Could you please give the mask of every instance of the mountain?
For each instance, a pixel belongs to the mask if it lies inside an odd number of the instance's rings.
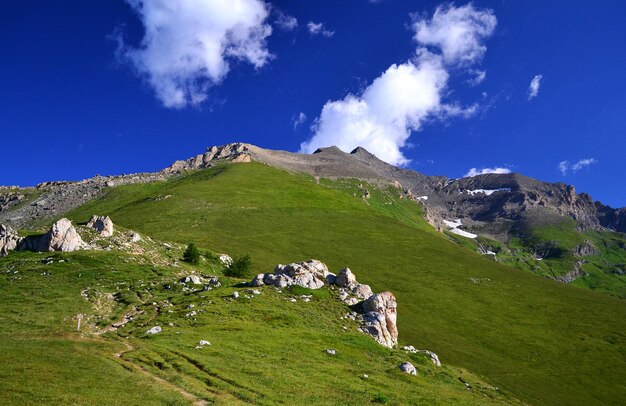
[[[442,221],[458,224],[444,197],[423,191],[444,190],[452,181],[391,167],[361,149],[349,155],[330,147],[310,156],[265,150],[244,144],[231,144],[174,165],[157,174],[99,177],[80,182],[44,184],[32,189],[6,189],[12,207],[0,212],[0,223],[12,223],[23,236],[44,231],[63,214],[78,224],[87,224],[94,213],[111,217],[121,238],[132,230],[144,238],[139,247],[127,239],[96,252],[43,254],[12,252],[0,261],[0,289],[7,294],[0,300],[5,358],[28,359],[31,370],[55,370],[61,382],[71,381],[73,369],[52,358],[71,353],[74,364],[97,362],[101,371],[84,367],[85,375],[101,373],[117,385],[126,378],[133,389],[145,384],[141,374],[123,375],[106,355],[123,350],[126,342],[135,348],[121,357],[126,369],[142,368],[191,393],[204,394],[212,401],[298,404],[315,402],[361,404],[365,402],[466,404],[495,402],[537,404],[620,404],[625,394],[626,309],[615,285],[593,290],[573,286],[593,275],[582,276],[569,284],[538,276],[521,266],[528,262],[559,266],[576,257],[586,269],[597,261],[620,262],[622,234],[601,228],[585,228],[569,215],[550,214],[559,222],[537,225],[520,217],[505,218],[506,231],[470,239],[450,230],[480,233],[465,217],[455,228]],[[351,331],[345,337],[338,322],[344,314],[336,296],[316,297],[309,309],[299,295],[263,287],[262,301],[232,302],[228,297],[247,279],[227,278],[214,260],[216,253],[226,253],[236,258],[248,253],[252,259],[252,274],[271,272],[275,265],[317,258],[335,272],[346,266],[375,291],[389,290],[397,297],[399,344],[436,351],[447,370],[432,369],[425,359],[412,360],[418,367],[418,382],[396,372],[404,353],[383,348]],[[105,328],[135,307],[144,313],[119,331],[101,335],[102,347],[90,354],[88,336],[74,334],[74,314],[102,314],[96,327]],[[184,290],[176,281],[189,273],[218,275],[224,287],[207,293]],[[192,242],[202,249],[206,259],[197,267],[178,262],[185,245]],[[21,399],[20,382],[34,382],[32,375],[0,370],[12,378],[1,389]],[[155,319],[164,328],[163,336],[144,335]],[[196,308],[206,310],[196,323],[181,321]],[[200,339],[212,341],[215,351],[194,350]],[[509,192],[505,190],[474,197],[478,203]],[[88,286],[100,300],[86,301],[80,295]],[[13,336],[29,337],[11,352]],[[337,358],[329,358],[324,349],[337,348]],[[548,244],[560,238],[567,248]],[[606,251],[602,241],[617,245]],[[611,274],[619,284],[623,275]],[[471,385],[468,391],[458,376]]]
[[[495,259],[567,283],[575,282],[579,285],[602,290],[626,297],[626,281],[620,277],[626,274],[626,240],[622,234],[614,233],[626,231],[626,209],[614,209],[592,199],[587,193],[578,194],[573,186],[557,183],[547,183],[518,174],[490,174],[454,179],[437,176],[426,176],[414,171],[391,166],[360,147],[347,154],[335,147],[320,149],[310,155],[263,149],[249,144],[238,143],[208,148],[205,153],[183,161],[178,161],[163,171],[167,173],[179,173],[184,170],[207,168],[221,161],[240,162],[256,161],[275,167],[325,178],[354,178],[380,185],[392,185],[400,189],[399,193],[420,203],[425,211],[425,217],[436,229],[456,234],[451,238],[466,237],[476,241],[458,241],[464,245],[483,254],[493,254]]]

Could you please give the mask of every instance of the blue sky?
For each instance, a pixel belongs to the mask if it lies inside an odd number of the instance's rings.
[[[363,142],[375,154],[426,174],[458,177],[487,168],[503,168],[547,181],[566,182],[612,206],[626,206],[626,3],[619,1],[483,1],[447,3],[423,1],[369,0],[334,1],[188,0],[183,7],[160,14],[167,2],[57,0],[43,1],[3,1],[0,24],[0,139],[5,170],[0,171],[0,185],[32,185],[46,180],[82,179],[90,176],[160,170],[175,160],[201,153],[206,147],[240,140],[276,150],[305,151],[330,142],[347,147]],[[537,86],[533,98],[531,86],[534,77]]]

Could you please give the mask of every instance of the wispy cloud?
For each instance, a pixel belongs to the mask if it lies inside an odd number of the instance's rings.
[[[540,74],[534,76],[530,83],[528,90],[528,101],[534,98],[538,95],[541,85],[541,83],[543,76]]]
[[[468,83],[472,86],[476,86],[483,82],[486,78],[486,70],[473,69],[468,72],[471,76],[471,77],[468,81]]]
[[[393,64],[377,78],[360,94],[349,94],[341,100],[327,102],[315,123],[313,138],[301,144],[301,151],[310,153],[321,147],[335,145],[347,152],[358,146],[364,147],[384,161],[397,165],[407,165],[409,161],[402,152],[412,132],[420,129],[424,121],[431,117],[469,116],[478,109],[472,106],[466,108],[444,101],[451,66],[468,69],[482,58],[486,48],[483,42],[491,35],[496,25],[496,18],[491,10],[476,9],[472,4],[460,7],[449,5],[438,7],[432,18],[415,18],[413,26],[417,46],[414,57],[402,64]]]
[[[325,37],[328,38],[332,37],[335,33],[336,32],[329,29],[322,23],[316,23],[310,20],[307,24],[307,28],[309,33],[313,36],[318,36],[320,35]]]
[[[276,8],[273,8],[273,12],[275,15],[275,24],[281,29],[285,31],[292,31],[298,27],[299,25],[297,18],[282,11]]]
[[[267,4],[262,0],[240,0],[218,1],[191,0],[181,1],[157,0],[125,0],[135,10],[143,24],[146,33],[138,47],[127,46],[119,36],[120,57],[135,68],[137,74],[146,80],[164,106],[171,108],[182,108],[188,105],[196,105],[206,100],[209,88],[221,82],[229,72],[229,61],[244,61],[259,69],[272,59],[266,45],[266,39],[273,30],[266,22],[269,11]]]
[[[573,164],[566,160],[559,163],[558,168],[562,175],[565,176],[569,173],[575,174],[577,172],[592,165],[597,163],[597,160],[593,158],[587,158],[585,159],[581,159]]]
[[[467,173],[463,176],[466,177],[471,177],[486,174],[506,174],[511,172],[511,170],[507,168],[503,167],[494,167],[490,168],[483,168],[479,169],[477,168],[473,168],[469,169]]]
[[[307,121],[308,118],[305,113],[301,112],[300,113],[292,118],[293,128],[296,129]]]

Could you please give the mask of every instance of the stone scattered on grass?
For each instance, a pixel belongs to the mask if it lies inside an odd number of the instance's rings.
[[[417,375],[417,371],[414,365],[413,365],[409,362],[405,362],[399,365],[399,369],[406,374]]]
[[[162,328],[159,326],[155,326],[146,331],[146,334],[157,334],[162,332]]]

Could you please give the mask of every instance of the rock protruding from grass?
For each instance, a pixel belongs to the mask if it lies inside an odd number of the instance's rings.
[[[366,300],[357,305],[357,309],[363,313],[363,323],[362,330],[370,335],[380,344],[387,347],[392,348],[397,345],[398,332],[396,323],[397,319],[397,302],[395,296],[390,292],[386,291],[381,293],[372,295]]]
[[[324,286],[327,282],[327,277],[331,274],[325,264],[317,260],[312,259],[310,260],[284,265],[280,264],[276,266],[273,273],[260,274],[254,277],[250,284],[255,287],[266,285],[275,286],[279,288],[283,288],[294,285],[300,286],[311,289],[318,289]]]
[[[18,249],[21,251],[28,250],[38,252],[48,252],[55,251],[70,252],[87,248],[87,244],[82,239],[72,224],[70,220],[63,218],[52,225],[51,229],[45,235],[35,236],[30,236],[23,239],[20,243]]]
[[[113,235],[114,230],[114,226],[112,220],[107,216],[101,216],[93,215],[87,224],[87,226],[93,229],[99,233],[103,237],[109,237]]]
[[[274,273],[259,274],[252,279],[248,286],[256,287],[267,285],[282,288],[293,286],[299,286],[310,289],[318,289],[326,285],[334,285],[339,286],[339,297],[342,302],[352,307],[357,311],[363,314],[361,331],[370,335],[381,345],[392,348],[397,345],[398,330],[396,324],[397,314],[397,302],[395,297],[391,292],[373,293],[369,285],[358,283],[355,276],[349,268],[344,268],[336,275],[328,271],[328,267],[320,261],[313,259],[285,265],[280,264],[275,268]]]
[[[0,256],[4,256],[8,255],[8,252],[13,250],[15,250],[21,239],[15,230],[11,227],[0,224]]]

